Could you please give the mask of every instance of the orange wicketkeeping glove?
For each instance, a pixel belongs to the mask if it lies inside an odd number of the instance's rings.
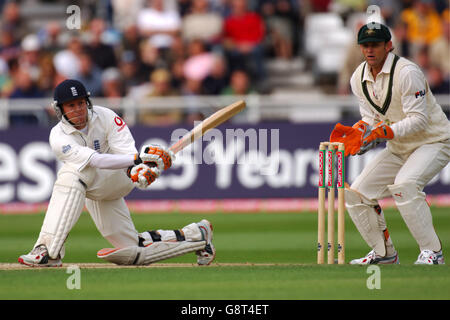
[[[360,120],[355,124],[351,127],[347,126],[337,123],[330,136],[330,142],[339,142],[344,143],[345,147],[345,156],[354,155],[358,153],[362,145],[363,138],[366,134],[370,127],[366,122]]]
[[[394,138],[394,134],[392,129],[387,125],[383,122],[379,122],[372,128],[370,126],[366,133],[362,138],[362,145],[358,153],[359,155],[363,154],[369,150],[373,148],[380,143]]]

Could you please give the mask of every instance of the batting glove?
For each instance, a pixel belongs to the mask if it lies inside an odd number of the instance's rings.
[[[138,188],[142,190],[146,189],[152,183],[160,176],[160,170],[155,167],[151,168],[145,164],[137,164],[139,165],[132,166],[128,168],[127,173],[128,177],[132,180],[134,185]]]
[[[142,148],[140,153],[138,157],[142,163],[146,164],[151,167],[157,167],[161,172],[171,167],[172,163],[175,159],[174,153],[170,150],[159,145],[146,145],[142,147]]]

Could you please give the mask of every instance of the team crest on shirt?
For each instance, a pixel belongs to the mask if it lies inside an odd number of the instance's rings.
[[[100,144],[99,140],[94,140],[94,143],[93,141],[95,151],[100,151]]]
[[[71,145],[70,144],[68,145],[62,146],[62,153],[65,154],[71,149]]]

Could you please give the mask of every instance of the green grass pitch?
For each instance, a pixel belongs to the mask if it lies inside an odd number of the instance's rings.
[[[214,227],[214,241],[217,251],[216,261],[209,267],[185,265],[196,262],[195,255],[191,254],[165,261],[174,266],[129,268],[94,269],[80,267],[80,289],[68,289],[67,284],[71,275],[66,267],[76,263],[102,263],[95,255],[99,249],[111,246],[99,234],[88,214],[84,213],[68,237],[63,268],[43,269],[0,270],[0,299],[151,299],[164,300],[193,299],[223,299],[227,300],[242,299],[298,300],[303,299],[450,299],[450,270],[448,266],[413,266],[419,252],[417,245],[396,210],[386,210],[385,215],[391,236],[399,253],[401,265],[380,266],[380,288],[369,289],[371,273],[366,266],[334,265],[316,265],[317,220],[315,213],[255,213],[235,214],[225,213],[203,214],[170,213],[164,214],[132,215],[137,230],[172,229],[206,218],[212,222]],[[29,252],[36,239],[45,215],[0,215],[0,264],[16,263],[18,255]],[[346,261],[363,256],[370,250],[361,238],[348,216],[346,220]],[[434,224],[443,244],[445,256],[450,259],[447,249],[450,245],[450,208],[432,208]]]

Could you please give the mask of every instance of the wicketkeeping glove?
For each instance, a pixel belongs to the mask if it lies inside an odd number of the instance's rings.
[[[360,149],[362,145],[362,138],[370,127],[366,122],[360,120],[351,127],[347,126],[337,123],[330,136],[330,142],[339,142],[344,143],[345,147],[345,156],[357,154]]]
[[[145,164],[137,164],[139,165],[132,166],[128,168],[127,173],[128,177],[132,180],[134,185],[138,188],[143,190],[147,188],[152,183],[160,176],[160,170],[156,167],[151,168]]]
[[[161,146],[157,145],[146,145],[143,146],[139,155],[135,161],[135,164],[140,161],[145,164],[151,167],[157,167],[159,170],[161,172],[171,167],[172,163],[175,159],[174,153],[170,150]]]
[[[373,148],[380,143],[394,138],[394,134],[392,129],[387,125],[383,122],[378,122],[374,128],[370,127],[362,138],[362,145],[358,153],[360,155],[364,154],[369,150]]]

